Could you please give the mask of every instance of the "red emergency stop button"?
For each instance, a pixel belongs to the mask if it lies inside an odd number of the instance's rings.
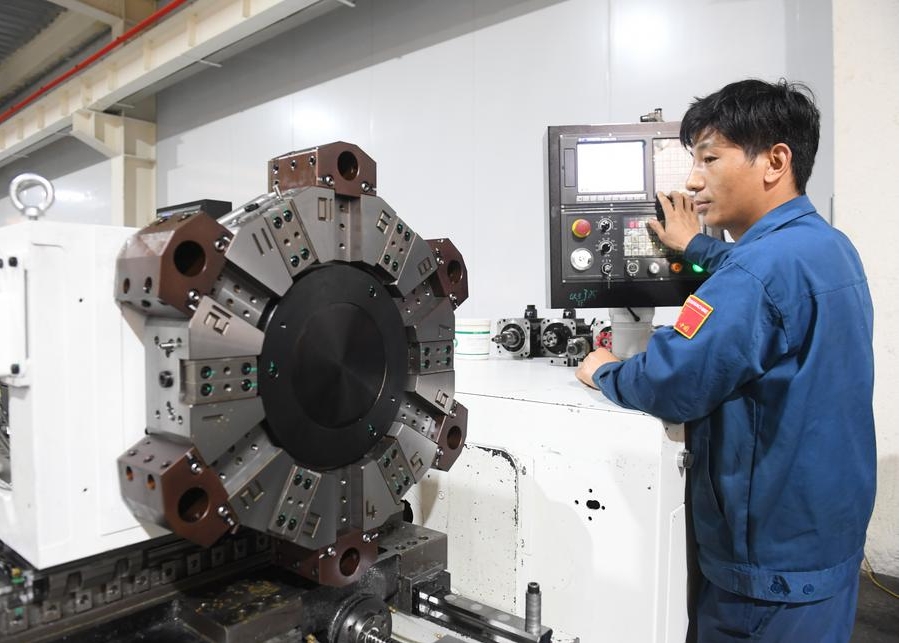
[[[590,235],[592,226],[589,220],[581,218],[576,220],[572,224],[571,229],[574,236],[580,239],[583,239]]]

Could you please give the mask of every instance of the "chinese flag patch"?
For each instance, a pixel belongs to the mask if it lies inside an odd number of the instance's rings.
[[[675,330],[687,338],[691,340],[713,311],[711,306],[694,295],[690,295],[683,305],[679,316],[674,326]]]

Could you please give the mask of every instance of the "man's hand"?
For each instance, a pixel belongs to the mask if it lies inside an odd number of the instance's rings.
[[[664,245],[678,252],[683,252],[690,241],[701,229],[698,216],[695,212],[694,203],[691,197],[681,192],[675,191],[667,195],[659,191],[657,195],[665,216],[665,226],[656,220],[649,221],[650,227]]]
[[[586,356],[577,369],[576,373],[576,377],[585,384],[593,388],[597,388],[593,380],[593,375],[601,365],[608,363],[621,361],[610,352],[604,348],[598,348]]]

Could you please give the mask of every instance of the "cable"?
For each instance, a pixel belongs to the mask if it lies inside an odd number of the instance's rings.
[[[866,556],[864,556],[863,561],[866,574],[874,585],[883,591],[896,599],[900,597],[898,594],[880,583],[876,578],[873,570]]]

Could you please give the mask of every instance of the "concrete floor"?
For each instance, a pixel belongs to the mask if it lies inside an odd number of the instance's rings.
[[[851,639],[851,643],[898,643],[898,599],[891,596],[873,584],[867,574],[863,573],[860,577],[860,584],[855,627]],[[898,578],[876,575],[878,582],[896,593],[898,589]]]

